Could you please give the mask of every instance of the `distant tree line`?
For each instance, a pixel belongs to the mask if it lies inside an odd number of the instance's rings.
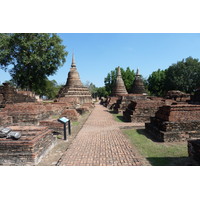
[[[172,90],[179,90],[183,92],[189,93],[193,93],[196,89],[200,87],[200,63],[198,59],[195,59],[191,57],[186,58],[181,61],[176,62],[178,63],[170,65],[166,70],[161,70],[159,69],[151,74],[147,80],[148,89],[151,95],[160,96],[161,96],[165,95],[167,91]]]
[[[158,96],[164,96],[168,90],[179,90],[183,92],[190,93],[194,93],[195,90],[200,87],[200,64],[199,60],[191,57],[187,58],[182,60],[170,66],[165,70],[158,69],[157,71],[152,72],[152,74],[146,79],[142,78],[144,82],[145,87],[149,95]],[[117,68],[114,69],[116,70],[111,71],[105,78],[104,80],[105,86],[99,89],[102,91],[101,96],[105,97],[110,95],[112,91],[112,89],[115,83],[117,74]],[[122,78],[126,87],[127,90],[130,94],[135,75],[134,70],[130,70],[128,66],[126,70],[122,69],[121,67]]]

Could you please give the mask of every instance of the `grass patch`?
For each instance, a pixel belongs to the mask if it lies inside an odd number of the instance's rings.
[[[151,165],[158,166],[165,166],[186,165],[187,162],[191,162],[188,160],[187,143],[160,143],[154,142],[150,139],[145,136],[145,130],[140,130],[130,129],[128,130],[123,130],[123,131],[128,137],[134,146],[138,149],[139,153],[147,159],[151,164]]]
[[[60,117],[60,115],[52,115],[51,118],[54,119],[59,119]]]
[[[125,121],[122,114],[119,113],[119,114],[112,113],[113,116],[115,121],[120,122],[125,122]]]
[[[77,126],[81,123],[77,121],[72,121],[72,126]]]
[[[43,103],[54,103],[54,100],[43,100]]]

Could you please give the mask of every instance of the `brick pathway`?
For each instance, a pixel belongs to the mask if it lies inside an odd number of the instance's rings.
[[[80,131],[69,148],[63,155],[59,164],[61,166],[132,166],[141,165],[140,161],[137,157],[129,141],[122,133],[120,129],[120,123],[115,121],[112,115],[108,112],[106,108],[100,105],[96,105],[93,111]]]

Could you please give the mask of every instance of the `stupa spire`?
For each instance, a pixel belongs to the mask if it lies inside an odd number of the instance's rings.
[[[117,76],[121,76],[121,71],[119,65],[117,71]]]
[[[121,76],[121,70],[119,66],[118,65],[117,72],[117,76],[114,88],[113,87],[112,96],[114,96],[128,94],[126,88],[124,84],[124,82]]]
[[[136,75],[139,76],[139,68],[137,68]]]
[[[139,70],[137,67],[137,69],[134,82],[133,81],[132,92],[134,94],[146,94],[146,92],[142,78],[140,74],[139,75]]]
[[[71,67],[73,67],[71,68],[76,67],[75,59],[74,56],[74,52],[72,55],[72,62]]]

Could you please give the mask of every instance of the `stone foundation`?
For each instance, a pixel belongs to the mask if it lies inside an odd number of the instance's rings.
[[[113,109],[113,108],[115,105],[117,101],[120,97],[108,97],[103,104],[103,105],[109,109]]]
[[[12,122],[16,124],[23,125],[38,125],[39,121],[42,120],[46,119],[53,115],[60,115],[65,109],[69,108],[69,104],[65,103],[17,103],[15,104],[8,104],[3,110],[3,112],[7,112],[12,118]]]
[[[50,120],[46,120],[40,121],[39,125],[41,126],[45,126],[49,128],[51,130],[53,131],[51,132],[56,132],[61,134],[64,135],[64,125],[61,123],[57,121],[57,119],[52,120],[54,119]]]
[[[7,114],[9,113],[5,112],[0,112],[0,126],[8,126],[12,124],[13,122],[12,117]]]
[[[0,165],[4,165],[6,166],[13,165],[17,166],[30,165],[35,165],[39,163],[40,161],[56,143],[56,139],[57,138],[53,137],[52,133],[47,127],[29,126],[10,126],[10,127],[13,131],[17,131],[21,132],[22,136],[19,140],[15,140],[3,138],[0,138]]]
[[[77,112],[81,115],[85,114],[85,113],[89,112],[94,108],[94,104],[88,103],[84,103],[86,104],[81,105],[81,107],[77,108],[76,109]]]
[[[36,102],[37,100],[35,96],[32,92],[28,91],[19,91],[13,87],[9,84],[7,83],[3,83],[3,86],[0,86],[0,106],[3,107],[7,104],[13,103],[30,102]]]
[[[79,114],[75,109],[68,109],[64,110],[61,114],[60,117],[65,117],[73,121],[77,121],[78,120],[80,115]]]
[[[126,95],[120,96],[122,97],[118,99],[113,107],[113,109],[115,113],[119,113],[125,111],[128,106],[131,102],[132,101],[140,100],[144,100],[148,97],[146,95],[140,94],[130,94]]]
[[[145,100],[131,101],[131,102],[123,113],[123,115],[124,119],[128,122],[142,123],[146,122],[150,122],[150,117],[156,116],[155,115],[155,114],[159,107],[163,106],[166,103],[160,98],[156,99],[158,100],[153,100],[149,99]]]
[[[176,105],[166,106],[160,107],[155,116],[150,118],[150,123],[146,123],[145,126],[148,133],[152,135],[155,139],[161,142],[168,142],[185,141],[189,139],[195,139],[200,138],[200,118],[199,120],[200,112],[200,106],[194,105],[186,104],[184,105]]]

